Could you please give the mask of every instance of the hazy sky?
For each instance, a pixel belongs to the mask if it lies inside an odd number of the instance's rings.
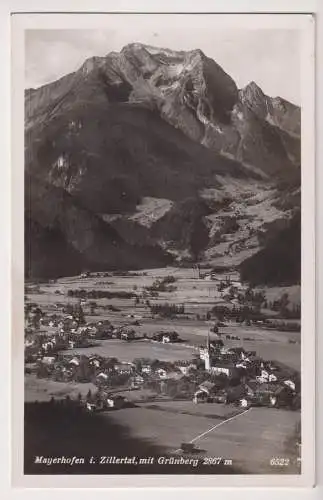
[[[125,44],[139,42],[175,50],[187,50],[199,48],[208,56],[214,59],[235,81],[239,89],[253,80],[260,86],[267,95],[283,97],[296,104],[300,104],[300,48],[299,32],[294,29],[260,29],[227,29],[216,27],[210,23],[193,22],[188,25],[176,21],[176,16],[172,16],[164,23],[151,19],[114,24],[109,23],[107,29],[62,29],[30,30],[26,31],[26,39],[25,84],[26,88],[43,85],[79,68],[87,57],[95,56],[103,56],[112,51],[120,51]]]

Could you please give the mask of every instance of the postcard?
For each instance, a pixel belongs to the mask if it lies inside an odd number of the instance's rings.
[[[13,14],[12,19],[12,129],[14,228],[13,261],[14,296],[12,345],[14,425],[13,430],[13,468],[16,481],[27,486],[144,485],[204,485],[314,485],[314,355],[315,351],[314,224],[314,17],[303,14],[184,14],[168,13],[53,14]]]

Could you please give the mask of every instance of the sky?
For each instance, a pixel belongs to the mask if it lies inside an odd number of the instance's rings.
[[[300,105],[300,33],[295,29],[258,29],[254,26],[250,29],[228,28],[214,25],[211,21],[200,23],[191,18],[191,23],[179,22],[175,15],[170,17],[162,24],[159,19],[145,17],[139,22],[132,18],[132,22],[108,22],[104,29],[77,29],[34,29],[25,31],[25,88],[35,88],[55,80],[66,74],[77,70],[87,58],[94,56],[103,56],[112,51],[120,51],[127,43],[139,42],[159,47],[164,47],[176,50],[190,50],[198,48],[218,63],[235,81],[238,87],[242,88],[251,81],[255,81],[267,95],[274,97],[279,96]]]

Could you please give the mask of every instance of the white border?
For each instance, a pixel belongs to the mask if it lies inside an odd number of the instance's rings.
[[[314,393],[313,389],[314,371],[314,320],[315,316],[314,263],[314,205],[315,201],[314,192],[314,84],[313,61],[313,44],[312,40],[313,22],[306,32],[310,34],[303,44],[305,61],[302,98],[303,108],[302,122],[303,140],[302,156],[303,164],[302,192],[303,214],[303,240],[305,244],[302,261],[303,267],[302,272],[304,293],[302,298],[305,302],[303,306],[303,325],[306,324],[306,344],[302,343],[302,360],[306,367],[303,371],[304,377],[302,387],[306,397],[303,419],[303,427],[306,423],[306,447],[309,443],[308,450],[303,452],[306,456],[306,468],[302,476],[290,478],[286,476],[279,476],[276,484],[276,476],[246,476],[242,477],[238,476],[224,477],[224,482],[220,481],[223,476],[214,476],[214,486],[223,486],[229,483],[230,486],[261,486],[268,485],[303,486],[309,486],[313,484],[313,478],[314,462],[313,458],[314,418]],[[105,10],[102,2],[91,2],[91,7],[87,4],[85,10],[83,1],[77,2],[77,6],[72,2],[56,0],[54,8],[40,2],[29,2],[34,10],[50,10],[89,11],[98,9],[97,4],[101,4],[101,9]],[[68,477],[60,476],[59,483],[61,487],[72,486],[71,481],[78,487],[94,487],[103,486],[102,476],[80,476]],[[13,272],[21,282],[23,245],[17,229],[13,235]],[[188,477],[161,476],[157,477],[148,476],[146,486],[153,485],[159,486],[165,483],[169,486],[182,485],[188,486],[190,482]],[[13,174],[18,176],[14,183],[16,187],[13,193],[13,206],[16,207],[23,200],[22,191],[19,186],[19,179],[20,173],[14,169]],[[23,165],[23,148],[18,147],[18,140],[16,140],[12,151],[14,165]],[[23,108],[19,102],[18,95],[14,88],[13,113],[15,120],[13,124],[13,135],[17,136],[17,127],[16,112]],[[265,1],[260,5],[256,2],[244,2],[244,10],[268,11],[268,3],[264,9]],[[290,11],[291,2],[280,2],[270,2],[270,10],[283,11]],[[142,483],[143,476],[131,476],[129,484],[123,476],[118,478],[118,485],[134,487],[137,480]],[[312,2],[306,2],[306,8],[303,2],[293,2],[293,11],[309,12]],[[210,477],[195,476],[192,486],[201,487],[210,482]],[[141,2],[142,7],[136,6],[136,10],[162,11],[161,7],[153,7],[152,3]],[[19,374],[19,359],[13,350],[13,375]],[[217,12],[232,10],[238,3],[241,11],[241,2],[232,2],[229,7],[217,7]],[[117,7],[110,6],[109,11],[120,11],[124,5],[129,9],[129,2],[119,2]],[[208,2],[206,7],[201,7],[199,2],[199,10],[209,11],[214,10],[214,2]],[[174,3],[168,8],[169,2],[163,2],[163,10],[179,10]],[[36,476],[36,482],[32,486],[41,487],[44,476]],[[46,486],[57,486],[57,476],[50,476],[51,484],[47,483]],[[192,2],[185,2],[185,12],[197,10],[191,7]],[[110,475],[105,482],[107,486],[117,485]],[[17,33],[15,32],[14,52],[21,50],[17,44]],[[25,2],[18,2],[24,5],[18,9],[13,5],[12,10],[26,10]],[[22,71],[21,58],[20,62],[13,72]],[[19,313],[13,313],[13,318],[19,322]],[[17,289],[15,285],[15,304],[17,304]],[[14,332],[21,331],[16,322]],[[17,414],[18,406],[14,403],[14,414]],[[306,422],[306,411],[310,418]],[[19,391],[14,392],[18,394],[16,404],[19,398]],[[20,84],[14,79],[13,84]],[[41,24],[43,28],[44,15]],[[15,225],[20,221],[15,219]],[[18,60],[15,55],[14,61]]]

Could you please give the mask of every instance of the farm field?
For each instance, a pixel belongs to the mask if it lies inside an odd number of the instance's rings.
[[[146,399],[155,395],[148,390],[120,391],[128,400],[133,402],[135,406],[101,414],[123,428],[127,434],[147,443],[161,448],[166,453],[177,454],[182,443],[193,441],[197,452],[193,455],[200,458],[207,457],[221,457],[226,460],[232,460],[232,465],[245,473],[297,473],[295,448],[291,446],[294,430],[300,419],[300,412],[262,408],[252,408],[247,411],[233,406],[213,403],[195,405],[192,401],[173,401],[159,396],[152,401]],[[57,399],[63,398],[67,395],[74,399],[80,391],[84,397],[90,388],[95,393],[95,388],[92,384],[64,383],[38,379],[29,374],[25,379],[25,402],[48,401],[53,396]],[[272,457],[279,457],[290,459],[290,465],[283,470],[269,465]],[[210,464],[205,467],[217,467]]]
[[[263,408],[253,408],[234,417],[225,416],[225,410],[231,416],[232,408],[214,404],[210,405],[201,405],[198,409],[192,402],[168,402],[159,404],[153,409],[147,404],[143,404],[139,407],[120,410],[114,413],[109,413],[109,417],[125,427],[138,438],[165,447],[168,453],[174,453],[183,443],[196,439],[193,444],[201,451],[196,456],[203,457],[221,457],[227,460],[232,460],[232,465],[245,473],[294,473],[298,470],[295,464],[295,452],[290,450],[288,440],[300,419],[299,413],[282,410],[270,410]],[[274,457],[283,457],[290,460],[290,465],[283,470],[270,465],[270,460]],[[200,412],[203,406],[203,411],[217,415],[222,415],[223,421],[198,414],[184,414],[190,411]],[[216,467],[216,465],[206,465],[206,467]],[[156,421],[158,421],[158,432],[156,428]]]
[[[56,304],[76,303],[79,299],[69,296],[68,291],[73,289],[104,290],[112,293],[131,292],[141,297],[145,287],[151,286],[153,282],[166,276],[174,276],[176,289],[170,292],[160,292],[158,297],[148,298],[153,303],[185,304],[185,313],[172,319],[153,316],[143,299],[136,305],[135,297],[127,298],[95,299],[96,307],[92,313],[86,304],[93,299],[87,299],[84,307],[85,319],[89,322],[107,319],[115,326],[128,325],[136,321],[132,327],[136,331],[137,340],[127,342],[116,339],[98,340],[95,346],[65,350],[65,354],[80,353],[88,355],[96,353],[104,357],[115,357],[122,361],[131,361],[136,358],[149,358],[167,361],[187,360],[197,353],[197,346],[205,345],[208,333],[213,325],[213,320],[207,321],[204,315],[216,304],[226,304],[217,289],[217,281],[208,281],[198,277],[193,269],[166,268],[149,270],[136,275],[116,276],[111,275],[84,278],[76,277],[58,279],[55,283],[38,284],[34,289],[32,284],[26,295],[28,300],[39,304],[43,311],[53,313],[57,311]],[[136,406],[104,413],[103,417],[120,426],[133,437],[159,447],[167,453],[176,453],[182,443],[192,441],[199,450],[197,457],[222,457],[232,462],[232,466],[247,473],[292,473],[299,472],[295,464],[295,451],[288,442],[292,442],[295,429],[300,420],[300,413],[284,410],[261,408],[253,408],[243,413],[242,409],[231,405],[209,404],[196,405],[191,401],[174,401],[145,389],[120,392]],[[300,333],[264,329],[255,325],[250,326],[240,325],[235,322],[226,322],[227,326],[220,329],[225,346],[241,346],[248,350],[253,350],[264,359],[277,361],[297,370],[301,367],[301,355]],[[63,383],[40,379],[28,374],[25,378],[25,398],[27,402],[48,400],[52,397],[63,398],[67,395],[74,399],[80,393],[84,395],[95,386],[73,382]],[[149,337],[159,331],[177,331],[183,343],[173,344],[162,344],[143,338],[144,334]],[[294,464],[284,469],[273,469],[269,462],[272,457],[292,458]],[[267,290],[273,300],[289,289],[285,287]],[[296,302],[297,288],[293,287],[292,294]],[[227,335],[240,338],[237,340],[228,339]],[[217,465],[205,465],[208,469]],[[219,281],[226,276],[219,275]],[[230,275],[232,280],[238,277]],[[210,339],[215,337],[211,332]],[[43,329],[51,331],[49,327]]]
[[[226,304],[217,289],[217,280],[208,281],[199,277],[195,269],[169,268],[147,270],[137,274],[118,276],[103,276],[83,278],[79,277],[68,277],[59,279],[54,283],[39,284],[38,289],[27,293],[27,299],[36,303],[45,311],[56,312],[55,304],[77,303],[78,299],[68,296],[68,290],[82,289],[89,290],[104,290],[114,293],[122,291],[141,295],[143,287],[151,286],[153,282],[166,276],[175,276],[176,290],[169,292],[160,292],[157,298],[149,299],[152,303],[172,303],[185,305],[185,314],[174,319],[166,319],[151,315],[149,308],[142,301],[136,305],[134,298],[95,299],[97,306],[92,315],[85,309],[86,321],[95,321],[108,318],[115,326],[129,324],[135,317],[139,322],[139,326],[134,326],[137,336],[150,335],[162,330],[176,330],[185,344],[189,343],[195,346],[205,344],[207,334],[213,323],[204,319],[205,314],[216,304]],[[261,357],[278,361],[294,369],[300,370],[300,333],[269,330],[253,326],[242,326],[230,322],[227,327],[219,329],[227,346],[242,346],[249,350],[255,350]],[[194,351],[178,345],[166,346],[140,341],[125,344],[114,340],[100,342],[96,347],[75,350],[75,352],[99,353],[104,356],[113,356],[130,361],[135,357],[151,357],[163,360],[189,359]],[[266,289],[272,300],[290,289],[286,287]],[[293,297],[297,300],[298,287],[290,287]],[[219,280],[228,276],[232,279],[238,279],[232,272],[230,275],[218,275]],[[226,335],[238,336],[239,340],[226,339]],[[197,319],[199,314],[202,319]],[[293,341],[298,343],[288,343]]]
[[[142,357],[145,358],[157,359],[165,361],[188,360],[192,358],[192,354],[195,352],[195,348],[186,348],[179,345],[173,345],[171,346],[164,344],[142,340],[127,343],[123,341],[115,339],[98,341],[98,346],[86,348],[79,348],[71,349],[64,351],[68,354],[84,354],[88,355],[95,354],[105,357],[115,357],[124,362],[133,360],[133,359]]]
[[[75,400],[79,393],[84,397],[90,389],[94,394],[97,389],[92,383],[58,382],[48,379],[40,379],[33,375],[25,375],[24,382],[24,386],[25,402],[29,402],[40,401],[38,402],[49,401],[53,397],[56,399],[64,399],[67,395]]]

